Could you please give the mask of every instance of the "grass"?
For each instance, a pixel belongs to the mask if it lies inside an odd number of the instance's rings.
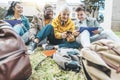
[[[115,32],[116,35],[120,37],[120,32]]]
[[[58,66],[53,60],[53,59],[49,57],[40,64],[42,65],[39,65],[37,70],[34,69],[36,65],[37,65],[39,61],[45,58],[45,57],[42,53],[42,51],[40,47],[38,47],[34,54],[31,54],[30,57],[31,62],[33,71],[31,72],[33,72],[32,75],[31,75],[29,80],[84,80],[84,78],[82,72],[77,73],[70,71],[65,71],[61,70]]]

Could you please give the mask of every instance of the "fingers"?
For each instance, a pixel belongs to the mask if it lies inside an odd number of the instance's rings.
[[[67,36],[66,32],[64,32],[61,34],[63,39],[67,37]]]

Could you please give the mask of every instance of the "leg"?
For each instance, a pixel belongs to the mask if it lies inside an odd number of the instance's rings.
[[[53,28],[51,24],[50,24],[46,26],[41,30],[40,30],[36,36],[38,39],[42,40],[46,38],[47,37],[49,37],[47,36],[51,34],[52,31],[53,33]]]
[[[63,47],[70,48],[79,48],[80,46],[80,44],[75,41],[74,42],[70,42],[64,41],[63,43],[58,45],[59,48]]]
[[[81,38],[80,36],[81,45],[84,47],[86,47],[90,46],[90,33],[86,30],[85,30],[81,33],[80,34]]]
[[[54,32],[54,30],[51,24],[50,24],[46,26],[40,31],[39,31],[37,35],[36,34],[37,39],[35,39],[33,43],[32,41],[29,47],[29,52],[35,51],[34,50],[37,46],[37,44],[43,40],[48,37],[48,39],[50,43],[51,44],[56,45],[62,41],[61,39],[59,40],[60,39],[55,39]]]
[[[13,28],[21,37],[24,33],[24,31],[21,25],[17,24],[19,25],[15,25]]]
[[[120,43],[120,38],[116,35],[115,34],[113,31],[109,30],[105,30],[101,32],[101,33],[91,37],[91,40],[92,42],[95,41],[102,39],[109,39],[114,41]]]
[[[47,43],[47,38],[44,39],[38,43],[38,46],[42,46],[42,45]]]
[[[31,54],[33,53],[37,46],[39,42],[43,41],[48,35],[50,35],[53,30],[53,29],[52,25],[48,25],[46,26],[41,30],[40,30],[36,36],[36,39],[35,40],[30,42],[28,49],[28,53]]]
[[[51,24],[50,24],[46,26],[40,31],[39,31],[36,37],[41,41],[47,37],[50,43],[54,45],[61,43],[63,39],[56,39],[54,35],[54,30]]]
[[[116,35],[115,34],[112,30],[105,30],[100,34],[103,34],[107,35],[107,39],[110,39],[116,42],[120,43],[120,38]]]
[[[29,31],[28,31],[22,35],[22,38],[25,43],[28,43],[29,41]]]
[[[92,42],[102,39],[107,39],[107,35],[105,34],[100,33],[102,34],[97,34],[91,37],[90,38],[91,43]]]

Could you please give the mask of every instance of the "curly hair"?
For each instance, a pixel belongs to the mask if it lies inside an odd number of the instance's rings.
[[[44,9],[44,16],[46,19],[49,18],[48,15],[51,11],[53,14],[53,9],[52,5],[48,4],[45,5],[43,11]]]

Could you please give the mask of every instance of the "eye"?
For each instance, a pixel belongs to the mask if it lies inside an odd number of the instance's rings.
[[[16,7],[19,9],[23,9],[23,7],[19,6]]]
[[[67,14],[63,13],[64,16]]]
[[[69,14],[66,15],[69,16]]]
[[[83,16],[83,14],[80,14],[80,16]]]

